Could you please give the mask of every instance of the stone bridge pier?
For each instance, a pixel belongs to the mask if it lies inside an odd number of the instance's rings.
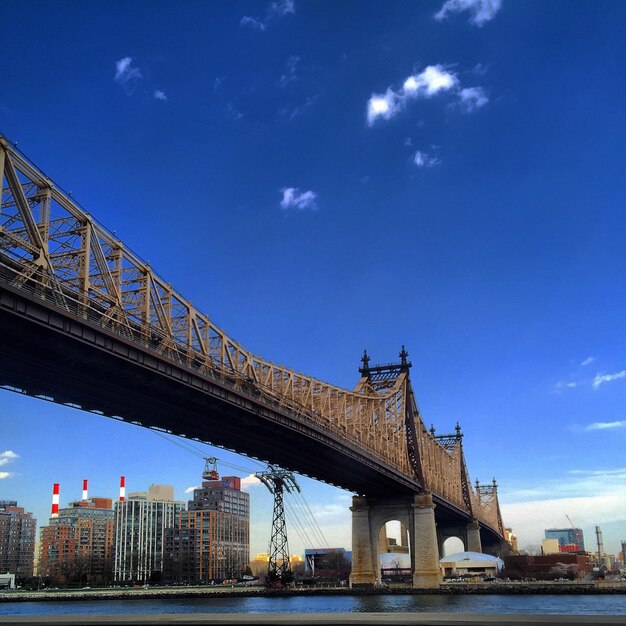
[[[397,520],[408,530],[410,547],[411,567],[414,587],[425,588],[438,587],[442,578],[439,563],[439,551],[433,501],[431,494],[420,494],[411,497],[388,499],[354,496],[352,503],[352,573],[350,577],[350,586],[354,588],[374,586],[381,583],[381,576],[379,554],[379,538],[381,529],[387,522]]]
[[[446,524],[437,524],[437,537],[439,553],[443,556],[444,553],[443,546],[446,540],[453,537],[459,539],[463,542],[465,551],[469,551],[481,553],[482,549],[480,530],[480,526],[477,520],[473,520],[465,525],[458,524],[454,525]]]

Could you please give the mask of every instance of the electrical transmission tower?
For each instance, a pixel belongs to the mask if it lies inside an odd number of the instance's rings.
[[[267,471],[254,474],[268,489],[274,496],[274,506],[268,570],[268,579],[270,584],[285,584],[291,582],[293,575],[290,567],[288,542],[283,497],[283,492],[289,493],[295,491],[300,492],[300,488],[292,473],[269,464]]]

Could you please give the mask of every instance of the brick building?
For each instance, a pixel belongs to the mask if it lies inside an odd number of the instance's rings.
[[[250,517],[249,494],[241,490],[240,479],[236,477],[226,477],[222,479],[204,481],[201,488],[194,490],[194,499],[188,502],[188,510],[180,513],[177,525],[166,532],[166,551],[167,555],[164,575],[166,582],[194,584],[237,577],[245,571],[249,564],[250,557],[249,534],[249,521]]]
[[[112,500],[107,498],[93,498],[71,503],[68,508],[60,509],[57,517],[51,517],[48,525],[40,528],[39,563],[39,575],[48,576],[59,582],[103,582],[111,579],[114,531],[114,513],[112,507]]]
[[[539,580],[549,580],[562,577],[583,578],[592,571],[593,564],[587,555],[559,553],[540,556],[518,555],[505,556],[504,561],[506,575],[512,578],[535,578]]]
[[[7,573],[15,575],[16,579],[33,577],[34,556],[36,529],[36,519],[32,518],[32,513],[27,512],[22,508],[17,506],[17,501],[0,500],[0,573]]]

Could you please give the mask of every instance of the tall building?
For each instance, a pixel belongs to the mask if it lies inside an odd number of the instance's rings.
[[[97,497],[70,503],[69,507],[60,509],[51,516],[49,524],[40,529],[38,574],[44,576],[67,582],[76,581],[104,582],[111,579],[113,547],[114,516],[111,499]]]
[[[114,581],[160,581],[163,571],[163,553],[166,529],[174,526],[177,522],[179,513],[184,510],[185,503],[174,501],[174,490],[172,486],[150,485],[148,492],[129,493],[128,499],[115,502],[115,524]]]
[[[570,528],[554,529],[545,529],[545,539],[557,539],[559,543],[559,548],[561,552],[572,552],[585,551],[584,537],[582,529],[576,528]]]
[[[623,567],[626,568],[626,541],[621,541],[621,555],[622,559]]]
[[[236,477],[224,477],[223,479],[207,480],[202,483],[202,487],[194,491],[194,499],[188,502],[188,511],[181,512],[176,526],[167,531],[166,546],[167,556],[165,578],[168,582],[197,584],[217,579],[227,579],[239,576],[244,573],[249,564],[250,555],[249,538],[249,521],[250,517],[249,494],[241,490],[240,479]],[[212,477],[218,478],[215,470]]]
[[[17,506],[17,501],[0,500],[0,573],[6,573],[13,574],[17,578],[33,577],[34,555],[36,528],[36,519],[32,518],[32,513],[27,512],[22,508]]]

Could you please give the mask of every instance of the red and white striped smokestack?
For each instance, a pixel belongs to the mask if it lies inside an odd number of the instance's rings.
[[[54,518],[58,517],[59,505],[59,495],[60,491],[59,487],[60,487],[59,483],[54,483],[53,486],[52,507],[51,508],[51,517]]]
[[[120,491],[119,500],[121,501],[125,501],[125,477],[121,475],[120,480]]]
[[[83,479],[82,499],[82,501],[86,502],[88,498],[88,481],[87,479]]]

